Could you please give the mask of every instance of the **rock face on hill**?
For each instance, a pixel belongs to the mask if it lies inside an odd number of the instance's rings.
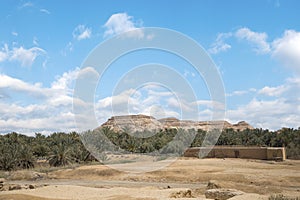
[[[114,131],[118,131],[126,129],[132,131],[133,131],[154,130],[162,128],[162,124],[157,120],[153,117],[144,115],[127,115],[123,116],[115,116],[111,117],[108,121],[101,125],[101,127],[108,127],[114,130]]]
[[[114,116],[100,126],[103,127],[107,127],[112,129],[115,131],[120,131],[126,129],[126,130],[135,131],[152,130],[169,129],[174,128],[176,129],[181,128],[186,130],[190,129],[194,129],[196,130],[200,129],[206,131],[211,130],[215,128],[232,129],[241,131],[247,129],[253,129],[253,127],[246,122],[242,121],[236,124],[232,124],[226,121],[203,121],[181,120],[172,117],[168,118],[158,119],[158,120],[151,116],[144,115],[136,115]]]

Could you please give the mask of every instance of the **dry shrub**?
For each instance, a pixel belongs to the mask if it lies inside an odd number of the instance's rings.
[[[194,198],[193,194],[192,196],[192,191],[190,190],[184,190],[182,191],[174,192],[170,194],[170,198]]]
[[[300,200],[300,197],[288,197],[281,194],[276,194],[278,195],[271,195],[269,198],[269,200]]]
[[[105,170],[97,171],[97,175],[102,176],[114,176],[120,174],[120,172],[114,169],[103,169]]]

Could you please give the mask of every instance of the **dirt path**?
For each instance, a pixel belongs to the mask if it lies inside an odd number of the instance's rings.
[[[56,186],[63,185],[84,186],[86,187],[103,188],[115,187],[134,188],[155,187],[163,189],[164,188],[187,188],[194,189],[205,188],[207,184],[208,183],[189,183],[191,184],[186,183],[166,182],[145,182],[141,181],[137,182],[130,181],[110,180],[81,180],[59,179],[46,179],[48,180],[30,181],[23,181],[25,180],[17,181],[8,181],[7,183],[13,184],[26,185],[33,184],[43,186],[51,186],[55,185]]]

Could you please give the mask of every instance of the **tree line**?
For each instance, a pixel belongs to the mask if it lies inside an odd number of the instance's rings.
[[[116,132],[106,127],[91,131],[87,131],[81,134],[75,132],[67,133],[56,133],[46,136],[40,133],[36,133],[34,137],[23,135],[15,132],[3,135],[0,135],[0,170],[11,170],[32,168],[36,166],[37,160],[46,160],[50,165],[55,167],[68,165],[72,163],[81,163],[88,162],[95,159],[87,149],[92,148],[100,153],[97,157],[104,151],[117,150],[108,148],[116,148],[131,153],[148,153],[157,152],[171,154],[181,155],[186,148],[216,144],[217,145],[233,145],[256,146],[279,147],[286,147],[287,158],[292,159],[300,159],[300,128],[297,129],[285,128],[275,131],[271,131],[262,129],[248,129],[241,131],[230,129],[223,130],[221,133],[215,130],[207,132],[202,130],[165,129],[159,131],[154,134],[148,131],[131,133],[126,127],[123,131]],[[106,146],[108,140],[114,146]]]
[[[36,133],[34,137],[24,135],[15,132],[0,136],[0,170],[26,169],[35,167],[36,161],[39,160],[46,160],[52,166],[62,166],[67,165],[73,163],[79,163],[85,161],[89,158],[90,154],[86,149],[82,143],[79,134],[75,132],[68,133],[54,133],[48,136],[43,135],[40,133]]]

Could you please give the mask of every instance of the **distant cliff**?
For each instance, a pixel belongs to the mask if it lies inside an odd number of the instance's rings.
[[[128,129],[131,131],[155,130],[175,128],[181,128],[186,130],[190,129],[194,129],[196,130],[200,129],[206,131],[219,127],[223,127],[223,129],[228,129],[232,128],[232,129],[241,131],[247,129],[255,129],[245,121],[242,121],[236,124],[232,124],[226,121],[201,121],[181,120],[172,117],[160,119],[158,120],[151,116],[143,115],[139,115],[135,115],[113,116],[100,126],[103,127],[109,127],[115,131],[119,131],[124,129]]]

